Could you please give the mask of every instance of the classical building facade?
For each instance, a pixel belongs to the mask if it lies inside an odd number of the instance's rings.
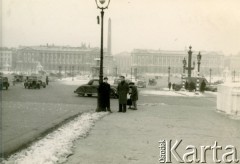
[[[186,49],[186,51],[174,51],[152,50],[148,50],[136,49],[131,52],[131,54],[132,66],[137,73],[138,75],[143,74],[155,74],[153,75],[162,74],[166,74],[168,73],[168,69],[170,66],[170,70],[172,74],[181,74],[183,71],[183,64],[182,62],[185,57],[187,61],[188,54]],[[212,70],[212,74],[219,74],[223,71],[224,67],[224,56],[222,53],[201,51],[202,57],[200,69],[201,74],[204,75],[209,73],[210,67]],[[193,60],[191,61],[195,61],[195,71],[197,68],[197,57],[198,51],[193,51]]]
[[[90,46],[87,47],[84,43],[81,47],[57,46],[53,45],[35,46],[22,46],[18,48],[16,55],[16,70],[20,72],[37,72],[41,70],[48,72],[57,73],[63,73],[86,74],[90,74],[96,71],[96,64],[96,59],[100,57],[100,52],[99,48],[90,48]],[[111,67],[113,58],[104,50],[104,74],[107,75],[111,74],[114,70],[113,71]]]
[[[0,70],[3,71],[11,71],[13,66],[13,55],[15,51],[14,49],[4,48],[0,48]]]
[[[122,75],[126,76],[126,74],[130,74],[131,72],[131,64],[132,66],[131,56],[129,52],[121,52],[123,53],[119,53],[114,55],[115,67],[114,66],[115,71],[115,75]]]
[[[37,46],[28,46],[20,47],[17,51],[16,68],[21,72],[25,72],[29,71],[34,72],[37,70],[37,67],[42,67],[43,70],[49,72],[57,72],[66,73],[70,72],[85,73],[89,73],[91,70],[91,66],[95,64],[94,61],[95,58],[99,57],[99,50],[98,48],[94,48],[86,47],[84,44],[80,47],[58,46],[53,45]]]

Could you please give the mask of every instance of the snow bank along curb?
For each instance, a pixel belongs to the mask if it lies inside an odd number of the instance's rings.
[[[62,163],[66,161],[68,156],[72,154],[73,142],[81,137],[86,137],[91,128],[93,127],[95,122],[109,113],[106,112],[102,112],[98,113],[85,113],[77,117],[73,120],[64,125],[53,132],[49,134],[42,139],[34,143],[29,147],[11,156],[3,162],[6,164],[14,163],[17,164],[40,164],[44,163],[45,164]]]

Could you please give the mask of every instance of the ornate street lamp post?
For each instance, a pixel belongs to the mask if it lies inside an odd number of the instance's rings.
[[[193,71],[195,67],[195,62],[193,62],[193,68],[192,65],[192,49],[191,51],[192,47],[190,46],[189,45],[188,58],[188,63],[187,63],[185,58],[184,57],[183,64],[183,72],[184,74],[186,69],[188,72],[188,79],[191,78],[192,69]],[[185,77],[185,81],[184,84],[185,86],[186,79]],[[185,66],[188,65],[187,67]],[[184,85],[183,88],[185,87]]]
[[[101,10],[101,43],[100,58],[100,62],[99,79],[99,83],[100,85],[103,81],[103,24],[104,20],[103,22],[104,16],[104,9],[107,9],[109,5],[110,1],[111,0],[95,0],[97,7],[97,8]],[[101,93],[98,92],[98,106],[96,110],[97,112],[101,112],[103,109],[100,108],[100,104],[102,104],[100,96],[101,96]]]
[[[187,62],[188,66],[189,67],[185,67],[186,70],[188,70],[188,78],[192,77],[191,76],[192,69],[193,71],[195,67],[195,62],[193,62],[193,68],[192,65],[192,49],[191,51],[192,47],[190,45],[188,53],[188,64]]]
[[[110,1],[111,0],[95,0],[97,7],[97,8],[101,10],[101,43],[100,58],[100,65],[99,78],[99,82],[102,83],[103,81],[103,24],[104,20],[103,22],[104,18],[104,9],[107,9],[109,5]]]
[[[199,92],[200,86],[199,78],[200,76],[200,71],[201,57],[202,57],[200,51],[199,54],[197,56],[197,61],[198,67],[197,78],[196,91]]]
[[[184,91],[185,87],[185,73],[186,65],[187,63],[185,57],[182,62],[183,62],[183,68],[182,81],[182,88]]]

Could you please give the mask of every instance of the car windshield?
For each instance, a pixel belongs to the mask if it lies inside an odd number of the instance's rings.
[[[31,76],[30,75],[29,80],[37,80],[37,77],[33,76]]]
[[[86,84],[91,85],[98,85],[99,83],[99,81],[97,80],[91,80]]]

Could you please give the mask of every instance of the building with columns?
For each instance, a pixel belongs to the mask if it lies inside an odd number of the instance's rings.
[[[131,52],[132,69],[133,68],[135,72],[139,75],[148,74],[158,75],[159,74],[167,74],[168,72],[168,67],[172,68],[171,69],[171,73],[174,74],[181,74],[183,71],[183,64],[182,62],[185,57],[187,59],[188,55],[187,50],[181,51],[174,51],[156,50],[152,50],[136,49]],[[202,57],[201,64],[200,68],[201,67],[200,71],[202,75],[207,75],[209,74],[209,70],[211,67],[212,71],[212,74],[219,75],[223,71],[224,67],[224,56],[222,53],[218,52],[213,52],[201,51]],[[195,71],[197,68],[197,57],[198,51],[193,51],[193,60],[191,61],[195,61],[196,65],[195,66]]]
[[[131,54],[128,52],[124,52],[120,53],[114,55],[114,60],[116,64],[114,68],[115,70],[115,74],[122,75],[130,74],[131,72],[131,67],[132,63],[131,58]]]
[[[1,49],[0,47],[0,70],[3,71],[11,71],[13,67],[13,56],[15,55],[13,55],[15,51],[16,50],[12,49],[2,47]]]
[[[37,66],[42,66],[43,70],[48,72],[52,72],[71,73],[71,72],[85,74],[91,72],[91,66],[95,64],[94,58],[99,57],[99,48],[92,48],[88,47],[84,44],[80,47],[58,46],[52,45],[48,45],[36,46],[22,46],[17,50],[16,65],[16,69],[21,72],[37,72]]]

